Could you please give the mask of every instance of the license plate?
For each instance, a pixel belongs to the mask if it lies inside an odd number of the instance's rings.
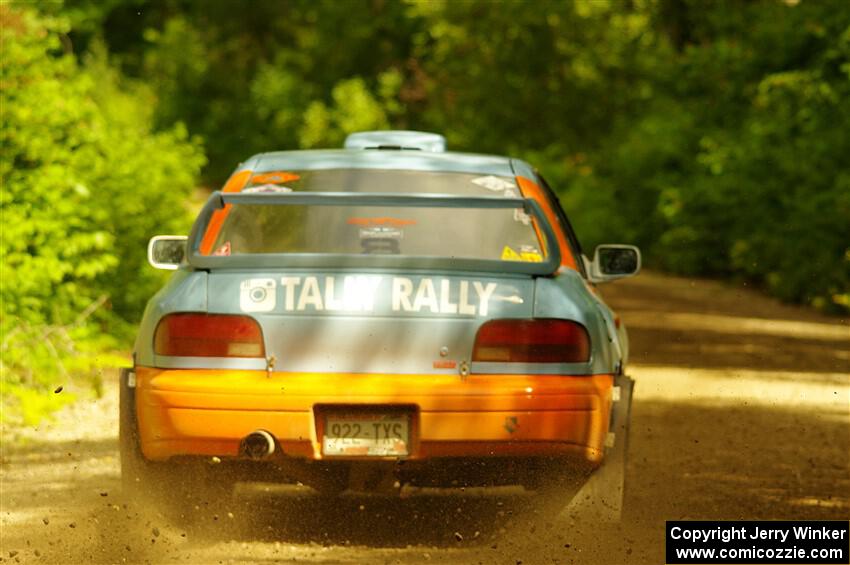
[[[322,442],[323,454],[330,456],[373,456],[377,457],[406,456],[409,452],[408,448],[410,441],[409,426],[409,416],[394,414],[365,414],[326,415]]]

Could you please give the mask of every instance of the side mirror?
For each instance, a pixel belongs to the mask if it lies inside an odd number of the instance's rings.
[[[635,275],[639,272],[641,265],[641,255],[638,248],[630,245],[605,244],[598,246],[595,250],[593,259],[588,270],[591,282],[599,283],[606,282]]]
[[[152,238],[148,245],[148,261],[154,268],[168,270],[176,270],[183,261],[186,255],[187,236],[160,235]]]

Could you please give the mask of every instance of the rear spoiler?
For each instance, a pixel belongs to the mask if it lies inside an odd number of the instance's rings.
[[[492,197],[473,197],[450,195],[334,192],[244,193],[224,193],[216,190],[208,199],[195,222],[188,238],[187,259],[190,266],[201,269],[288,268],[339,268],[472,271],[548,276],[556,272],[560,266],[561,258],[556,236],[540,205],[532,199]],[[222,256],[204,255],[200,253],[201,242],[214,214],[233,204],[256,205],[372,206],[451,208],[520,209],[533,217],[545,240],[546,260],[539,262],[508,261],[479,259],[463,259],[447,257],[297,253],[253,254]]]

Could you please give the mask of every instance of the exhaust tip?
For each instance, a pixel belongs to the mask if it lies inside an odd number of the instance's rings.
[[[240,443],[240,454],[254,460],[258,460],[266,458],[272,455],[275,451],[275,438],[268,432],[264,430],[256,430],[243,438]]]

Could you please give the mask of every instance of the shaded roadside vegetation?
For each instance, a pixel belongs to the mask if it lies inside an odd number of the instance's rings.
[[[614,239],[642,245],[648,264],[674,272],[745,280],[783,299],[845,313],[850,307],[850,167],[850,3],[843,0],[729,0],[707,3],[696,0],[577,1],[573,2],[316,1],[67,0],[38,3],[11,2],[0,6],[2,18],[2,244],[2,397],[35,417],[61,396],[51,394],[58,377],[79,371],[96,380],[99,365],[115,362],[101,353],[128,347],[131,325],[162,278],[144,266],[144,243],[154,233],[185,232],[189,221],[183,205],[194,185],[219,186],[236,163],[256,151],[339,146],[348,131],[404,127],[443,132],[453,149],[512,154],[535,162],[558,192],[586,247]]]

